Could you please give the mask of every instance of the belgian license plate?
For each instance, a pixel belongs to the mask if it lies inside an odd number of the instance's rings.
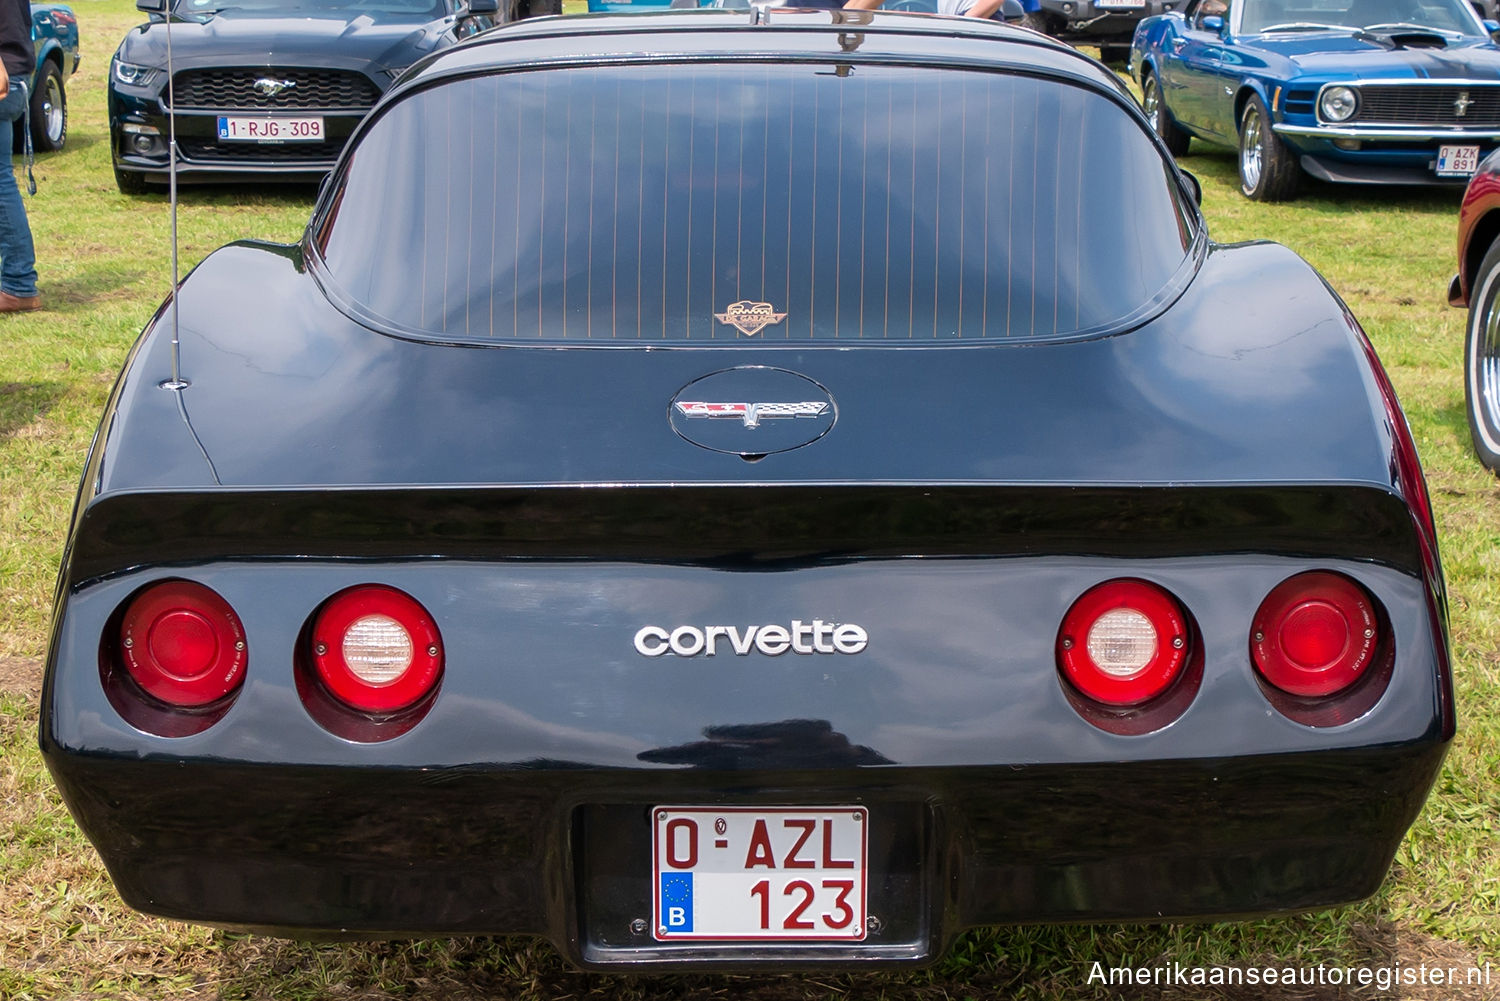
[[[1096,8],[1103,10],[1108,9],[1143,9],[1146,5],[1144,0],[1096,0],[1095,4]]]
[[[274,143],[279,142],[321,141],[325,138],[324,121],[321,116],[291,118],[283,117],[277,118],[218,116],[218,138],[223,141],[266,142]]]
[[[866,934],[867,811],[862,807],[657,807],[653,812],[653,922],[656,940],[817,940],[862,941]]]
[[[1435,171],[1438,176],[1465,177],[1473,175],[1478,168],[1480,148],[1476,145],[1441,145]]]

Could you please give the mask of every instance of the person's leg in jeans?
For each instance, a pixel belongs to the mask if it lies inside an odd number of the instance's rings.
[[[36,307],[33,301],[38,296],[34,246],[25,207],[16,180],[11,156],[7,148],[0,156],[0,293],[0,312]],[[13,79],[8,95],[0,100],[0,140],[8,146],[11,133],[10,123],[22,118],[28,97],[26,88]]]

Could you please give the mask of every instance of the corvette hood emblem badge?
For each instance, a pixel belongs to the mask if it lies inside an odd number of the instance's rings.
[[[830,405],[823,401],[809,401],[784,403],[774,402],[747,403],[743,402],[715,402],[679,401],[674,405],[683,416],[695,418],[736,418],[742,420],[746,428],[757,428],[763,419],[809,417],[821,416]]]
[[[779,323],[789,314],[776,312],[771,303],[742,300],[728,305],[723,313],[713,314],[719,322],[735,327],[747,336],[753,336],[767,326]]]
[[[681,387],[673,396],[666,410],[672,430],[686,441],[711,450],[746,457],[760,457],[802,447],[818,440],[835,425],[839,407],[826,387],[808,377],[789,370],[760,365],[744,365],[718,371],[700,377]]]

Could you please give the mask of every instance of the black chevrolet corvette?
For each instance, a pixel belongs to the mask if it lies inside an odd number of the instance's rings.
[[[107,100],[114,174],[120,191],[135,194],[145,191],[148,182],[167,184],[170,117],[174,99],[180,175],[189,180],[258,178],[317,179],[330,169],[355,126],[402,70],[424,56],[497,23],[537,13],[560,12],[560,0],[136,0],[151,20],[126,34],[110,63]],[[168,81],[166,9],[171,10],[173,79]]]
[[[1062,45],[1006,25],[928,16],[770,9],[557,19],[501,28],[423,61],[359,125],[298,244],[237,243],[208,257],[180,287],[180,356],[166,305],[134,347],[89,456],[60,580],[40,739],[51,771],[127,902],[157,915],[289,935],[540,934],[590,968],[834,965],[932,961],[963,927],[1011,922],[1210,918],[1323,907],[1374,892],[1435,776],[1454,728],[1442,579],[1431,513],[1410,433],[1377,358],[1349,310],[1305,262],[1277,244],[1214,245],[1183,176],[1114,75]]]

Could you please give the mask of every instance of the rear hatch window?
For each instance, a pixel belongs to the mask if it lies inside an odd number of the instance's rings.
[[[365,133],[315,231],[326,283],[336,300],[365,321],[414,334],[488,341],[760,343],[1054,338],[1117,329],[1160,308],[1190,272],[1195,215],[1184,205],[1168,165],[1139,124],[1109,98],[1077,85],[1011,73],[906,66],[720,63],[551,69],[458,79],[417,92],[389,108]]]

